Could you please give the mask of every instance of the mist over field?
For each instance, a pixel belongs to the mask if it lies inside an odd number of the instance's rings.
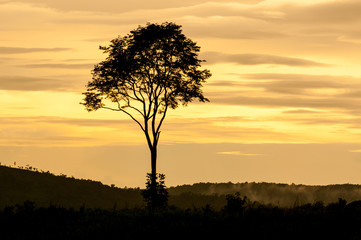
[[[321,202],[328,204],[337,201],[340,197],[348,202],[356,201],[361,199],[361,185],[343,184],[322,186],[300,185],[290,184],[268,183],[263,182],[259,183],[254,182],[246,183],[230,183],[199,183],[191,185],[183,185],[169,189],[170,193],[175,195],[190,192],[205,195],[223,195],[232,194],[239,192],[241,196],[247,196],[250,200],[259,202],[265,204],[270,204],[283,207],[291,207],[298,206],[309,203]]]

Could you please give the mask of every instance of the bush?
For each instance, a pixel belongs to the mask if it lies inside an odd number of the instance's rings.
[[[152,174],[149,173],[147,174],[146,189],[141,191],[141,193],[144,199],[147,204],[147,208],[150,210],[160,210],[165,209],[168,205],[168,194],[167,187],[166,189],[164,178],[165,180],[165,175],[163,174],[156,174],[154,178],[154,180]]]
[[[248,201],[247,196],[245,196],[242,198],[239,192],[234,193],[236,194],[227,194],[226,197],[227,202],[223,210],[229,213],[237,213],[242,212],[245,208],[247,201]]]

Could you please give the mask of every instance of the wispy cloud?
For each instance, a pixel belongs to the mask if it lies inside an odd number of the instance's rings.
[[[355,77],[344,75],[339,76],[335,75],[321,75],[301,74],[297,74],[277,73],[251,73],[247,74],[238,74],[239,77],[244,78],[256,80],[273,80],[299,82],[309,82],[322,81],[324,85],[325,84],[329,83],[335,85],[335,83],[339,83],[341,86],[343,81],[348,80],[358,80],[354,78]]]
[[[361,149],[358,149],[354,150],[349,150],[349,152],[356,153],[361,153]]]
[[[3,90],[29,91],[45,91],[49,90],[52,91],[70,91],[75,90],[79,88],[79,82],[71,81],[68,77],[66,80],[62,79],[39,77],[15,76],[0,76],[0,89]]]
[[[331,97],[327,98],[326,97],[320,98],[315,97],[303,98],[299,97],[297,100],[293,97],[282,97],[278,96],[272,97],[252,97],[234,96],[230,97],[224,96],[223,97],[211,98],[213,103],[222,104],[243,106],[247,106],[270,107],[282,107],[305,108],[328,109],[341,109],[345,110],[360,109],[361,107],[361,102],[354,102],[347,99],[340,99]]]
[[[217,87],[218,89],[207,93],[213,103],[228,104],[243,106],[256,106],[272,108],[289,107],[300,109],[307,109],[307,112],[303,111],[305,113],[313,113],[309,110],[316,111],[323,109],[355,110],[361,107],[360,101],[356,100],[360,97],[361,88],[360,79],[352,76],[313,75],[301,74],[287,74],[265,73],[256,73],[252,74],[240,74],[240,79],[232,81],[217,81],[208,85],[211,87]],[[229,90],[219,91],[219,87],[228,87]],[[284,112],[287,113],[301,113],[298,109],[297,112]],[[350,100],[355,97],[354,101]]]
[[[320,2],[315,4],[295,5],[285,5],[280,7],[285,13],[285,20],[302,24],[317,24],[328,24],[333,23],[338,25],[342,25],[347,22],[351,22],[358,21],[361,19],[360,13],[361,9],[361,2],[357,0],[346,0],[341,2],[337,1]]]
[[[85,64],[81,63],[67,64],[55,63],[53,64],[31,64],[19,65],[20,67],[31,68],[48,68],[65,69],[92,69],[94,66],[94,64]]]
[[[247,153],[242,153],[239,151],[230,151],[228,152],[217,152],[217,154],[228,155],[244,156],[259,156],[264,154]]]
[[[103,126],[116,128],[122,126],[132,124],[132,120],[128,119],[129,120],[123,120],[101,119],[96,119],[74,118],[70,118],[50,116],[38,116],[34,117],[5,117],[0,119],[0,125],[8,125],[24,123],[35,123],[58,124],[62,124],[79,126],[88,127],[90,126],[95,127],[103,127]]]
[[[120,2],[117,0],[104,0],[100,2],[92,2],[92,4],[85,0],[79,0],[75,1],[67,0],[60,1],[56,0],[31,0],[32,3],[39,4],[49,7],[64,11],[84,11],[101,12],[120,13],[138,10],[139,8],[152,10],[157,9],[176,8],[180,8],[187,7],[204,3],[206,3],[210,0],[192,0],[176,1],[162,0],[144,1],[140,1],[124,0]],[[238,2],[244,4],[256,4],[265,0],[237,0],[233,2]],[[16,0],[19,2],[28,3],[28,0]],[[224,2],[221,0],[214,0],[211,2]]]
[[[327,64],[316,62],[315,61],[298,58],[293,58],[273,55],[261,54],[229,54],[218,52],[203,52],[200,57],[206,60],[208,64],[223,63],[233,63],[243,65],[258,65],[263,64],[282,65],[302,67],[311,67],[328,66]]]
[[[305,109],[297,109],[293,110],[284,111],[281,113],[292,114],[313,114],[322,113],[319,111],[317,111]]]
[[[69,51],[73,49],[71,48],[32,48],[14,47],[0,47],[0,54],[18,54],[25,53],[44,52],[54,52]]]
[[[360,97],[359,93],[361,92],[360,78],[351,76],[323,75],[292,74],[265,74],[262,73],[258,74],[246,74],[241,77],[254,80],[262,80],[259,82],[249,83],[248,86],[261,88],[266,91],[272,93],[282,93],[315,97],[337,98],[343,101],[342,99],[351,98],[355,97],[356,98]]]

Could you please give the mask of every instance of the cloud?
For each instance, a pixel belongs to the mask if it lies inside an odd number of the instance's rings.
[[[257,21],[253,21],[250,19],[244,19],[244,17],[206,18],[202,18],[194,17],[196,18],[182,19],[180,20],[184,22],[183,26],[191,36],[198,38],[208,38],[231,39],[246,39],[250,40],[263,39],[276,39],[285,38],[288,34],[281,31],[273,30],[274,27],[270,26],[266,23]]]
[[[140,24],[143,25],[148,22],[159,22],[171,21],[182,25],[189,35],[193,37],[221,38],[244,39],[272,39],[286,36],[286,34],[278,31],[274,31],[273,27],[261,20],[246,16],[244,13],[249,12],[244,4],[205,2],[205,3],[196,5],[178,8],[174,7],[166,9],[159,8],[152,10],[139,8],[135,11],[127,12],[121,14],[117,13],[106,14],[81,12],[76,14],[70,12],[66,15],[57,13],[58,17],[50,20],[52,22],[59,25],[70,24],[72,25],[77,24],[85,25],[90,24],[94,26],[101,25],[113,26],[116,25],[118,29],[122,25],[124,31],[123,34],[129,31],[129,27],[133,28]],[[226,16],[219,18],[220,8]],[[89,38],[102,41],[106,39],[102,38]],[[234,10],[237,5],[237,11]]]
[[[297,108],[326,109],[353,110],[361,109],[361,102],[357,101],[351,101],[348,99],[343,98],[327,97],[297,97],[297,98],[289,96],[285,97],[281,96],[273,96],[267,97],[257,96],[253,97],[237,96],[238,95],[230,96],[225,95],[223,96],[213,97],[209,94],[212,103],[219,104],[229,105],[244,106],[252,107],[275,108],[290,108],[288,107]]]
[[[200,58],[205,59],[207,64],[226,63],[233,63],[243,65],[255,65],[266,64],[281,65],[303,67],[311,67],[327,66],[329,65],[309,60],[279,56],[263,54],[229,54],[218,52],[205,52],[200,54]]]
[[[304,117],[295,118],[283,119],[289,122],[293,121],[294,122],[305,125],[310,125],[312,126],[317,125],[326,126],[324,125],[333,126],[338,126],[342,125],[343,127],[343,133],[349,132],[348,131],[353,128],[356,129],[360,129],[361,127],[360,121],[361,119],[356,117],[352,118],[348,116],[341,116],[341,117],[336,114],[328,113],[329,114],[325,113],[324,114],[314,117],[315,118],[309,117],[310,118]]]
[[[271,1],[265,1],[255,5],[246,6],[241,4],[223,3],[213,3],[203,4],[190,8],[184,9],[183,16],[193,16],[192,20],[194,27],[191,22],[187,27],[191,29],[191,33],[195,36],[226,38],[253,39],[288,39],[289,44],[299,43],[294,47],[306,47],[314,52],[313,47],[328,46],[336,45],[338,41],[344,41],[360,43],[360,33],[356,30],[361,27],[360,23],[361,17],[360,13],[361,9],[361,3],[357,0],[346,0],[341,2],[335,1],[323,1],[319,2],[315,1],[311,3],[308,1],[301,2]]]
[[[238,76],[240,80],[220,80],[208,83],[207,85],[211,87],[213,86],[220,87],[232,87],[232,91],[228,92],[211,92],[212,95],[216,97],[228,96],[237,94],[237,91],[241,92],[247,96],[262,95],[266,92],[273,95],[269,95],[273,97],[278,93],[278,96],[285,95],[297,95],[307,97],[318,97],[316,98],[325,97],[356,97],[361,90],[360,79],[352,76],[342,76],[320,75],[296,74],[266,73],[251,73],[249,74],[233,74],[234,76]]]
[[[338,97],[352,90],[360,89],[359,79],[351,76],[342,76],[320,75],[296,74],[260,73],[254,73],[250,74],[244,74],[238,75],[243,79],[250,79],[256,82],[248,82],[245,86],[260,88],[266,90],[267,92],[309,96],[328,96],[326,97],[334,96]]]
[[[74,146],[86,142],[93,142],[97,140],[97,138],[91,136],[87,137],[83,136],[72,136],[65,133],[59,133],[56,129],[52,129],[42,126],[28,126],[21,124],[16,128],[4,128],[1,125],[0,140],[0,146],[34,146],[38,145],[47,146],[57,146],[61,145]]]
[[[31,64],[19,65],[20,67],[31,68],[47,68],[64,69],[90,69],[94,68],[94,64],[85,64],[81,63],[67,64],[55,63],[53,64]]]
[[[31,48],[13,47],[0,47],[0,54],[18,54],[25,53],[44,52],[56,52],[67,51],[74,50],[71,48]]]
[[[239,87],[243,85],[244,85],[244,83],[239,81],[225,80],[213,80],[215,81],[208,82],[207,85],[209,86],[226,87],[234,87],[238,86]]]
[[[297,74],[263,73],[251,73],[247,74],[232,74],[235,76],[239,76],[239,80],[218,80],[207,84],[208,89],[207,96],[210,100],[212,104],[229,105],[253,108],[262,108],[281,112],[287,116],[277,115],[274,119],[264,118],[265,122],[281,121],[287,124],[308,125],[324,124],[338,126],[343,125],[346,129],[355,128],[359,129],[361,126],[358,122],[360,121],[359,117],[361,113],[361,101],[359,101],[361,94],[361,89],[360,78],[352,76]]]
[[[361,149],[358,149],[354,150],[349,150],[349,152],[354,153],[361,153]]]
[[[180,8],[205,3],[210,0],[185,0],[181,1],[173,0],[160,0],[146,1],[122,0],[121,2],[118,0],[104,0],[100,2],[94,1],[90,3],[86,0],[79,0],[75,1],[65,0],[61,1],[55,0],[17,0],[17,2],[29,3],[57,9],[63,11],[84,11],[101,12],[122,13],[139,9],[145,9],[152,10],[156,9],[175,8]],[[264,0],[236,0],[236,2],[243,4],[256,4]],[[222,2],[222,0],[216,0],[212,2]]]
[[[128,136],[124,141],[130,143],[135,140],[144,143],[144,136],[137,125],[130,119],[121,119],[117,120],[109,119],[97,119],[73,118],[49,116],[38,116],[34,117],[8,117],[0,118],[0,133],[7,134],[3,138],[7,137],[16,139],[22,133],[18,126],[20,126],[28,131],[32,129],[35,131],[34,136],[36,142],[39,136],[67,136],[74,137],[73,131],[68,130],[71,129],[76,130],[78,137],[90,137],[97,136],[104,140],[97,142],[100,144],[105,144],[105,142],[119,142],[119,137]],[[258,142],[260,138],[264,143],[266,139],[272,139],[272,142],[283,142],[292,141],[297,142],[300,138],[293,138],[290,134],[265,127],[263,128],[231,126],[221,126],[225,121],[241,121],[237,116],[232,120],[233,116],[224,118],[188,118],[176,119],[168,118],[162,129],[162,144],[180,142],[195,143],[220,142],[220,138],[222,142]],[[44,133],[37,135],[37,128],[43,129]],[[90,145],[95,143],[85,141],[81,144]],[[65,133],[62,129],[68,129]],[[90,126],[92,131],[88,132]],[[53,133],[55,128],[57,132]],[[28,141],[31,142],[30,136]],[[28,135],[32,135],[30,131]],[[223,136],[227,136],[226,140]]]
[[[11,28],[14,29],[13,24],[17,26],[23,26],[23,21],[18,20],[19,13],[35,23],[31,25],[32,29],[46,21],[52,24],[61,25],[65,23],[72,24],[113,25],[129,27],[130,23],[133,27],[147,22],[174,21],[183,25],[192,36],[199,37],[204,37],[242,39],[267,39],[295,37],[292,41],[298,41],[301,32],[309,37],[317,37],[321,34],[335,40],[357,35],[358,24],[360,4],[356,1],[344,1],[340,3],[331,2],[311,4],[307,3],[294,3],[274,2],[255,0],[242,0],[227,2],[219,0],[210,2],[205,0],[168,1],[164,0],[148,1],[127,1],[106,0],[98,3],[94,1],[90,4],[84,0],[75,1],[37,0],[18,0],[14,2],[4,2],[3,19],[12,24]],[[99,36],[91,36],[95,39]],[[348,23],[347,28],[344,23]]]
[[[89,42],[106,42],[108,43],[112,38],[113,40],[114,36],[110,36],[108,37],[94,38],[82,39],[82,41]]]
[[[317,3],[313,4],[299,5],[286,5],[281,7],[285,13],[285,21],[295,21],[301,24],[319,24],[321,23],[342,25],[347,22],[350,23],[350,22],[359,21],[361,18],[360,14],[361,8],[361,2],[357,0],[345,0],[343,1],[330,1]]]
[[[15,76],[0,76],[0,89],[3,90],[31,91],[48,91],[46,90],[55,91],[71,91],[77,89],[77,84],[70,80],[63,80],[52,78],[37,77]]]
[[[269,73],[252,73],[248,74],[239,74],[238,76],[242,79],[249,79],[257,81],[254,86],[259,86],[263,84],[266,86],[275,86],[301,89],[308,88],[333,88],[337,89],[342,88],[354,88],[359,85],[360,79],[356,78],[352,76],[322,75],[298,74]]]
[[[244,156],[259,156],[264,154],[260,154],[246,153],[242,153],[239,151],[230,151],[228,152],[217,152],[217,154],[225,155],[229,155]]]
[[[263,1],[253,0],[242,0],[235,2],[231,2],[215,1],[211,2],[204,0],[192,1],[188,0],[186,4],[182,1],[171,1],[160,0],[156,2],[145,1],[141,4],[137,1],[128,1],[133,6],[127,9],[127,3],[111,0],[112,3],[106,4],[102,3],[82,4],[82,1],[71,2],[67,1],[61,3],[57,1],[33,0],[32,2],[26,1],[17,2],[0,5],[0,20],[6,21],[12,25],[2,26],[3,29],[22,29],[24,25],[24,21],[19,21],[19,15],[27,19],[27,29],[31,29],[39,31],[38,26],[43,26],[45,21],[53,28],[59,27],[63,30],[65,25],[87,25],[91,25],[92,28],[102,27],[102,25],[107,25],[107,27],[114,27],[123,34],[140,24],[143,25],[147,22],[158,22],[171,21],[183,25],[189,35],[193,37],[222,38],[245,39],[270,39],[284,37],[288,33],[277,31],[259,15],[263,15],[265,11],[257,11],[257,16],[248,16],[250,12],[255,12],[244,3],[258,3]],[[88,38],[82,39],[96,39],[103,40],[104,36],[91,34]],[[269,16],[268,12],[264,15]],[[163,1],[167,4],[161,4]]]
[[[218,142],[259,142],[260,138],[264,142],[269,142],[269,140],[273,142],[299,142],[300,138],[281,130],[266,126],[256,127],[245,124],[246,123],[255,123],[254,119],[242,117],[227,117],[193,118],[168,119],[166,123],[164,123],[163,130],[164,137],[167,136],[165,141],[171,140],[174,142]],[[236,123],[233,125],[229,125],[229,123]]]
[[[33,117],[4,117],[0,119],[0,124],[9,124],[32,123],[40,123],[59,124],[63,124],[88,127],[90,126],[95,127],[105,126],[110,127],[117,127],[127,125],[133,121],[131,120],[121,120],[103,119],[69,118],[65,117],[45,116],[37,116]]]
[[[319,111],[310,110],[304,109],[297,109],[293,110],[284,111],[281,113],[290,114],[311,114],[322,113]]]
[[[143,1],[141,5],[138,1],[129,1],[125,3],[113,0],[108,0],[108,4],[100,3],[84,4],[80,1],[73,2],[67,1],[63,2],[55,1],[33,0],[31,1],[24,1],[10,2],[0,5],[0,19],[9,23],[9,25],[1,26],[2,29],[22,29],[24,25],[24,21],[19,21],[19,15],[27,19],[27,28],[39,31],[38,26],[43,26],[45,21],[54,28],[64,29],[63,27],[67,25],[89,25],[93,28],[101,27],[104,25],[115,27],[123,34],[140,24],[144,24],[147,22],[157,22],[172,21],[182,25],[187,29],[187,33],[193,37],[221,38],[244,39],[271,39],[283,37],[287,36],[287,31],[279,31],[271,24],[263,19],[270,16],[269,12],[262,9],[255,8],[250,9],[246,3],[258,3],[263,1],[253,0],[241,0],[234,2],[215,1],[211,2],[205,0],[191,1],[171,1],[159,0],[155,2]],[[88,39],[99,39],[101,36],[90,35]],[[127,8],[128,3],[132,6]]]
[[[269,80],[298,81],[312,81],[325,80],[335,82],[341,82],[345,80],[351,80],[354,78],[351,76],[345,76],[321,75],[299,74],[293,74],[273,73],[252,73],[248,74],[237,74],[241,77],[249,79],[258,80]]]

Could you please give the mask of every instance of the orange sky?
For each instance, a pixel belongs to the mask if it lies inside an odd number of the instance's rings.
[[[12,0],[0,0],[0,105],[1,109],[0,134],[1,163],[24,165],[29,164],[44,170],[98,180],[108,184],[114,183],[118,186],[143,187],[146,172],[150,171],[150,160],[144,137],[136,124],[120,113],[103,110],[89,113],[79,104],[94,65],[107,57],[98,50],[99,45],[107,45],[112,38],[124,35],[138,26],[151,22],[171,21],[181,25],[185,34],[201,46],[200,58],[208,60],[203,66],[211,71],[213,75],[204,86],[204,95],[210,99],[210,103],[193,103],[169,112],[160,138],[159,170],[166,174],[168,186],[195,182],[258,181],[314,184],[361,183],[361,68],[360,1],[344,1],[316,0],[309,1],[269,0],[208,1],[204,0],[180,1],[161,0],[151,1],[129,1],[107,0],[100,1]]]

